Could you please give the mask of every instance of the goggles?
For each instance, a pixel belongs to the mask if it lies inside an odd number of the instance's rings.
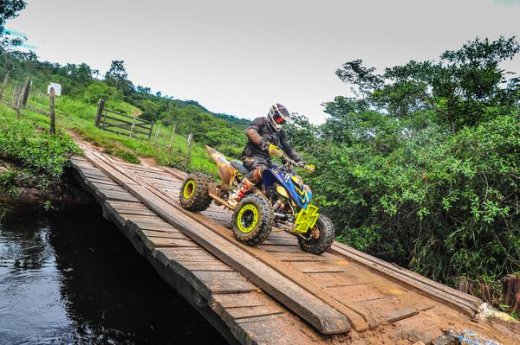
[[[273,120],[278,124],[283,124],[285,123],[285,119],[281,116],[277,114],[276,114],[274,115],[273,116]]]

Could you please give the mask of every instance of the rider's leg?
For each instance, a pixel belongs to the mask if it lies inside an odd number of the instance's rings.
[[[228,199],[228,203],[233,206],[234,206],[257,184],[262,181],[263,171],[268,168],[268,162],[262,157],[249,157],[244,160],[244,164],[250,171],[243,179],[234,193],[232,193]]]

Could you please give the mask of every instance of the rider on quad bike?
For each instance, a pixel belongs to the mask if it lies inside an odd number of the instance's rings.
[[[287,141],[286,134],[281,126],[290,118],[290,114],[285,106],[277,103],[270,108],[267,117],[258,117],[247,127],[245,133],[249,140],[243,151],[242,156],[243,164],[249,171],[234,193],[229,196],[228,203],[235,207],[239,201],[256,185],[262,181],[263,172],[270,167],[271,161],[269,149],[271,144],[282,149],[290,158],[296,162],[298,166],[303,166],[304,163],[296,152]]]
[[[285,133],[282,128],[289,116],[287,109],[279,104],[275,104],[270,110],[267,117],[256,118],[245,130],[249,141],[243,152],[243,165],[238,161],[230,161],[221,153],[206,145],[207,153],[217,165],[220,182],[213,182],[211,178],[201,173],[191,173],[186,176],[179,192],[179,200],[182,207],[188,211],[199,212],[206,210],[213,201],[218,206],[223,206],[233,213],[232,226],[233,234],[239,242],[254,246],[261,244],[266,240],[275,225],[284,230],[297,236],[300,247],[303,251],[318,255],[322,254],[330,248],[334,240],[334,226],[328,217],[319,213],[319,208],[312,204],[313,194],[311,189],[293,169],[296,165],[311,173],[315,171],[315,166],[305,164],[287,141]],[[271,156],[281,158],[282,164],[271,162]]]

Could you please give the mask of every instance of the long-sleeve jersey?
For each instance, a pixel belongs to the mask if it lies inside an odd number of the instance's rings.
[[[255,156],[263,157],[267,160],[271,159],[267,151],[261,149],[260,144],[261,140],[263,139],[279,147],[292,159],[296,161],[300,161],[300,158],[296,152],[288,142],[284,130],[276,131],[269,125],[269,121],[267,117],[258,117],[246,128],[246,134],[249,140],[243,152],[243,158]]]

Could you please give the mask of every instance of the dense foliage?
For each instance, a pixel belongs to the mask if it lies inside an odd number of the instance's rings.
[[[9,111],[1,106],[0,114],[0,157],[7,160],[18,164],[22,169],[3,171],[0,175],[0,192],[4,192],[8,189],[12,190],[13,186],[35,187],[44,192],[49,192],[58,184],[71,155],[80,153],[79,149],[69,137],[60,133],[55,136],[48,135],[47,122],[44,117],[40,123],[25,119],[17,119],[13,111]]]
[[[388,68],[381,74],[363,65],[361,60],[346,62],[336,74],[353,88],[355,97],[339,97],[325,105],[330,117],[320,128],[313,128],[300,117],[291,128],[293,137],[305,137],[300,143],[317,162],[320,168],[313,184],[322,204],[327,207],[337,226],[339,238],[361,249],[397,262],[441,281],[452,281],[462,276],[477,280],[499,278],[505,274],[520,271],[520,78],[499,68],[501,62],[513,58],[520,51],[520,47],[514,39],[501,38],[495,41],[475,39],[458,50],[445,52],[438,61],[410,62],[405,65]],[[308,134],[313,131],[320,133],[316,138]]]

